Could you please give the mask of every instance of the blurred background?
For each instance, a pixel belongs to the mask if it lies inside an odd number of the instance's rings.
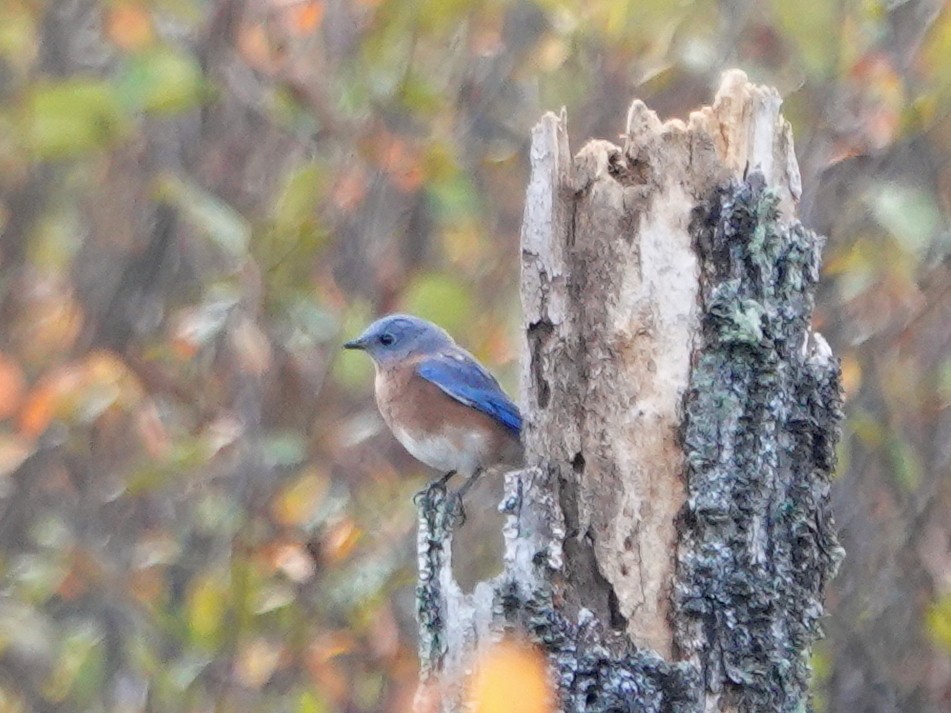
[[[631,98],[640,97],[668,118],[710,102],[723,69],[736,66],[781,91],[795,134],[803,178],[802,220],[829,238],[816,322],[843,360],[848,407],[834,506],[848,556],[830,594],[826,637],[815,654],[817,711],[948,713],[951,701],[951,6],[936,0],[591,0],[2,0],[0,24],[0,711],[400,713],[409,709],[416,675],[413,612],[415,522],[411,496],[429,476],[396,445],[375,414],[368,360],[339,353],[339,344],[378,313],[406,309],[437,320],[498,373],[512,393],[517,385],[518,244],[530,128],[544,110],[567,106],[574,150],[590,137],[617,139]]]

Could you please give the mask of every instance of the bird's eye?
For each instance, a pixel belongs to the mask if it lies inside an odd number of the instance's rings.
[[[384,346],[388,346],[392,345],[395,341],[395,337],[391,334],[387,333],[383,333],[379,338],[380,343]]]

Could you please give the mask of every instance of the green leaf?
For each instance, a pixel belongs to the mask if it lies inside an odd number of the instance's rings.
[[[157,187],[158,197],[180,210],[188,221],[232,257],[239,258],[246,256],[251,234],[250,225],[238,212],[224,201],[195,184],[179,177],[166,174],[158,180]]]
[[[459,280],[448,275],[436,274],[429,274],[418,277],[408,288],[403,299],[404,310],[435,322],[452,333],[462,332],[471,320],[473,313],[473,300],[469,287]]]
[[[324,171],[319,163],[309,162],[295,168],[286,176],[274,209],[274,222],[276,230],[298,230],[301,224],[313,217],[315,204],[325,184]]]
[[[446,93],[437,86],[427,77],[418,73],[410,72],[404,79],[399,92],[403,104],[418,115],[429,116],[436,114],[443,105]]]
[[[318,345],[337,340],[339,325],[334,315],[317,303],[311,295],[296,295],[282,306],[281,315],[284,335],[283,342],[284,346],[293,352],[305,352]]]
[[[299,695],[295,709],[297,713],[329,713],[332,709],[318,691],[314,690],[304,690]]]
[[[119,103],[110,85],[104,81],[88,79],[69,79],[64,81],[42,83],[36,86],[26,102],[25,133],[29,147],[40,159],[65,159],[106,146],[120,134],[124,120]]]
[[[192,108],[200,102],[205,91],[200,68],[192,57],[167,47],[163,47],[132,56],[120,80],[120,95],[125,105],[132,109],[156,113],[174,113]]]
[[[270,299],[280,302],[300,289],[309,289],[314,261],[327,235],[327,229],[322,225],[315,207],[325,187],[325,172],[319,164],[311,162],[296,167],[287,174],[273,209],[271,223],[262,231],[258,231],[252,244],[253,252],[265,269]]]
[[[268,467],[285,467],[298,464],[306,458],[307,442],[300,434],[289,432],[268,434],[261,443],[263,460]]]
[[[461,218],[478,216],[482,213],[478,193],[467,176],[460,171],[449,178],[433,183],[429,190],[429,197],[435,213],[443,223],[453,224]]]
[[[372,389],[372,380],[373,370],[370,359],[364,354],[338,349],[331,365],[331,379],[349,389]],[[361,301],[355,300],[349,307],[347,314],[343,316],[340,332],[340,342],[354,338],[360,334],[372,320],[373,316],[368,305]]]
[[[11,589],[20,600],[26,602],[44,602],[54,595],[67,575],[67,563],[58,558],[29,554],[24,554],[12,562],[7,571],[6,578]]]
[[[71,690],[82,698],[88,695],[90,691],[100,687],[103,667],[101,644],[103,636],[96,625],[90,622],[82,622],[68,630],[63,640],[56,667],[46,685],[46,695],[54,701],[63,701]]]
[[[932,244],[941,219],[940,213],[934,202],[933,196],[913,186],[893,184],[885,184],[865,199],[878,223],[894,237],[905,251],[913,255],[920,260]]]
[[[840,4],[821,0],[804,0],[794,3],[783,0],[772,0],[771,4],[774,16],[783,37],[788,38],[797,46],[803,64],[810,73],[819,77],[827,76],[833,71],[841,49],[839,40],[842,27]]]
[[[916,491],[922,480],[922,465],[920,461],[920,456],[908,442],[898,437],[894,437],[888,442],[886,452],[890,461],[893,476],[898,484],[908,492]]]

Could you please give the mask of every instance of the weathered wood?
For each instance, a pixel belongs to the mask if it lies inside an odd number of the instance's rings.
[[[522,293],[526,347],[522,384],[528,467],[505,475],[505,571],[465,595],[454,583],[451,568],[452,515],[440,491],[432,492],[420,502],[420,647],[424,690],[439,690],[444,711],[462,707],[463,685],[480,649],[513,629],[529,633],[549,654],[564,711],[798,710],[806,702],[809,646],[817,635],[823,588],[839,556],[827,502],[839,419],[838,365],[825,344],[809,327],[821,240],[794,221],[800,186],[789,127],[779,114],[779,96],[732,71],[726,75],[714,105],[693,113],[687,122],[662,122],[639,100],[630,109],[624,146],[592,141],[572,160],[563,116],[547,114],[534,130],[522,239]]]

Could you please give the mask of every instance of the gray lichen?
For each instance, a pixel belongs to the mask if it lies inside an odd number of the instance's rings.
[[[842,554],[836,540],[829,499],[829,479],[834,468],[841,411],[838,364],[828,351],[811,347],[809,329],[822,240],[797,223],[782,225],[777,216],[776,199],[755,174],[745,183],[722,188],[694,223],[702,264],[703,333],[685,404],[684,445],[688,466],[688,501],[681,531],[675,599],[676,641],[682,652],[701,665],[707,690],[735,701],[740,711],[796,711],[808,709],[809,648],[819,635],[823,591]]]
[[[693,664],[683,662],[667,662],[651,651],[639,650],[622,634],[604,629],[595,616],[583,617],[576,623],[568,622],[548,600],[528,599],[523,609],[527,629],[549,655],[563,710],[581,713],[695,713],[703,709],[699,671]]]
[[[445,631],[446,627],[445,596],[439,579],[451,551],[451,534],[453,519],[457,512],[445,489],[440,487],[431,487],[418,494],[416,499],[419,515],[417,538],[418,572],[416,592],[419,639],[418,645],[421,682],[426,683],[439,670],[446,652]]]

